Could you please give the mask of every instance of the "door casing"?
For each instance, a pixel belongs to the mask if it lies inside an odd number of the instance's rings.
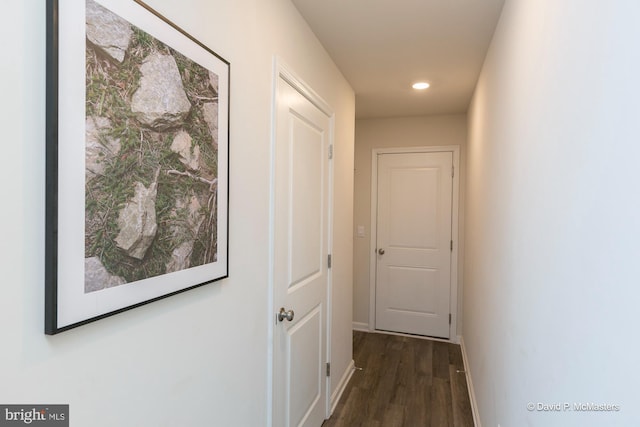
[[[451,256],[451,276],[450,288],[451,322],[449,326],[449,341],[458,342],[457,332],[458,296],[458,246],[459,239],[458,235],[459,201],[459,170],[460,148],[457,144],[449,146],[433,146],[390,148],[378,148],[372,150],[371,181],[371,195],[370,268],[369,293],[370,297],[369,306],[369,330],[372,332],[376,331],[375,319],[376,309],[376,267],[377,233],[378,173],[377,161],[380,154],[409,153],[451,152],[453,156],[453,165],[454,169],[452,203],[452,232],[453,248]]]
[[[273,427],[275,412],[275,382],[274,378],[275,366],[275,330],[276,324],[274,320],[279,308],[275,300],[276,286],[274,278],[275,230],[275,186],[276,172],[275,167],[277,140],[277,116],[279,96],[278,83],[281,78],[322,112],[329,117],[329,145],[334,146],[335,126],[335,114],[332,108],[308,85],[278,56],[274,56],[273,61],[271,136],[270,162],[269,255],[268,301],[267,318],[268,329],[267,368],[267,427]],[[331,357],[332,279],[332,270],[330,267],[327,274],[325,326],[326,330],[326,362],[331,364]],[[334,196],[333,186],[334,180],[334,164],[331,160],[329,164],[328,191],[327,246],[329,255],[332,253],[333,230]],[[325,419],[331,415],[331,377],[326,375]]]

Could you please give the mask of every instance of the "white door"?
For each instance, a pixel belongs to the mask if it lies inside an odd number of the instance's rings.
[[[275,315],[274,340],[274,404],[273,427],[309,426],[319,427],[325,419],[327,401],[326,352],[326,331],[328,271],[329,193],[330,172],[329,163],[331,119],[283,79],[279,77],[277,99],[274,193],[274,304],[277,313],[283,307],[283,316]]]
[[[376,329],[445,338],[449,338],[451,274],[452,216],[452,180],[453,154],[449,152],[378,154],[376,273]]]

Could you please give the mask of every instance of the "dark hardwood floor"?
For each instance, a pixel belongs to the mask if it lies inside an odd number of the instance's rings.
[[[356,367],[362,369],[355,371],[332,416],[323,423],[324,427],[474,427],[460,347],[453,344],[416,338],[354,331],[354,359]]]

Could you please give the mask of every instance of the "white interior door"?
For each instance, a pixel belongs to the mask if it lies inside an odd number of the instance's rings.
[[[274,334],[274,404],[273,427],[301,426],[319,427],[325,419],[327,401],[326,352],[326,331],[328,271],[329,195],[330,170],[329,166],[330,132],[330,118],[287,82],[279,77],[277,99],[274,193],[274,304],[276,311],[284,307],[284,316],[276,316]],[[293,314],[291,321],[287,317],[289,313]]]
[[[453,155],[450,151],[429,153],[399,153],[378,155],[376,255],[376,310],[375,329],[438,337],[449,338],[451,275]]]

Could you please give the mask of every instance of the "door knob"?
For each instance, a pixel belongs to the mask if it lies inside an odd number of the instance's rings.
[[[294,318],[294,314],[295,314],[293,310],[290,310],[286,311],[284,307],[282,307],[279,312],[277,316],[279,321],[281,322],[285,320],[292,321]]]
[[[382,248],[381,247],[378,251],[378,252],[380,255],[384,255],[385,254],[385,250]]]

